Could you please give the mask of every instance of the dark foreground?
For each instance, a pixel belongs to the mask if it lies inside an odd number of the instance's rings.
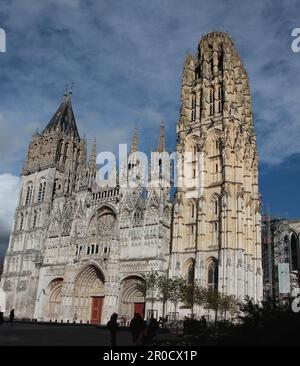
[[[58,325],[43,324],[15,323],[12,325],[5,323],[0,328],[0,347],[3,346],[110,346],[110,332],[104,328],[81,325],[66,325],[56,324]],[[128,328],[121,328],[117,333],[117,346],[134,346]],[[157,340],[170,339],[175,338],[175,335],[169,334],[158,334],[156,337]]]
[[[5,324],[0,327],[0,347],[3,346],[110,346],[110,332],[103,328],[99,328],[91,326],[69,325],[59,325],[14,323],[14,325]],[[120,330],[117,335],[117,345],[128,346],[132,346],[131,337],[128,330]]]

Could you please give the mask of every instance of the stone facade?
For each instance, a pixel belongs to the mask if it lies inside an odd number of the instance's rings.
[[[177,127],[178,140],[177,151],[180,157],[177,167],[177,190],[174,203],[174,215],[172,231],[172,248],[170,260],[170,276],[183,276],[204,286],[217,289],[227,294],[232,294],[242,299],[247,295],[257,301],[262,299],[261,231],[260,197],[258,189],[258,156],[256,148],[256,138],[252,120],[251,101],[247,74],[228,34],[213,32],[201,38],[196,56],[188,55],[184,67],[182,85],[180,118]]]
[[[57,321],[106,322],[114,310],[127,319],[132,317],[134,310],[145,311],[142,304],[145,302],[142,283],[142,276],[151,270],[166,271],[168,258],[171,208],[169,200],[169,188],[145,190],[138,181],[134,188],[110,187],[99,187],[96,183],[96,145],[93,146],[91,157],[87,163],[86,141],[79,136],[72,108],[70,95],[65,95],[64,100],[45,130],[40,134],[35,134],[29,147],[27,160],[23,171],[19,204],[16,213],[9,245],[5,260],[2,285],[7,297],[7,309],[14,308],[18,317]],[[137,134],[135,134],[128,177],[136,164]],[[94,305],[95,309],[91,319],[91,309]]]
[[[300,224],[300,220],[272,219],[268,216],[265,216],[262,223],[262,252],[264,279],[264,299],[273,298],[282,299],[293,295],[294,289],[300,288],[300,251],[299,246]],[[284,264],[288,266],[284,268],[284,272],[287,268],[288,276],[281,276],[281,271],[280,264]],[[283,282],[282,290],[285,286],[286,288],[284,292],[280,292],[280,282]]]
[[[170,201],[169,162],[166,156],[165,133],[162,125],[160,132],[158,151],[161,155],[157,169],[151,170],[152,180],[145,189],[139,177],[132,188],[123,183],[132,176],[140,163],[138,152],[138,135],[135,131],[128,165],[122,166],[115,188],[109,185],[100,188],[96,183],[96,144],[93,145],[91,157],[87,159],[87,143],[78,133],[69,93],[65,95],[63,102],[43,132],[35,134],[32,138],[22,176],[20,196],[5,261],[1,285],[6,294],[6,309],[15,308],[17,317],[32,318],[43,320],[105,323],[114,311],[126,319],[130,319],[135,311],[145,313],[150,305],[145,301],[142,276],[153,269],[173,277],[179,276],[242,298],[248,295],[258,301],[262,298],[260,211],[260,199],[258,189],[258,160],[255,135],[252,122],[251,103],[247,74],[229,36],[223,33],[211,33],[201,39],[197,56],[188,55],[183,75],[180,120],[177,126],[178,133],[176,175],[177,188],[173,208]],[[162,303],[156,302],[154,306],[162,316]],[[166,308],[170,313],[173,309],[169,303]],[[161,171],[169,173],[162,176]],[[190,157],[184,157],[190,151]]]

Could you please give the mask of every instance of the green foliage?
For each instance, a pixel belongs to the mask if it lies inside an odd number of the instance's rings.
[[[152,271],[143,276],[144,281],[144,285],[143,292],[145,297],[150,296],[152,299],[154,296],[155,292],[157,288],[157,280],[159,276],[157,271],[153,271],[152,269]]]

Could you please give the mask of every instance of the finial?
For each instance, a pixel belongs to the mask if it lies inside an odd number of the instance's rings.
[[[72,82],[71,85],[67,84],[65,86],[64,96],[64,100],[69,100],[72,95],[73,91],[74,82]]]
[[[75,83],[73,82],[71,82],[70,91],[69,90],[69,95],[72,95],[73,93],[73,88]]]
[[[136,128],[135,127],[133,137],[133,141],[131,147],[131,153],[134,152],[136,152],[138,149],[138,129]]]
[[[96,164],[97,154],[97,148],[96,141],[96,137],[94,137],[93,140],[93,142],[91,154],[90,161],[92,164]]]
[[[65,87],[64,96],[66,97],[68,94],[68,84],[66,84]]]
[[[158,147],[158,152],[160,153],[166,151],[165,133],[165,129],[163,121],[161,122],[160,131]]]

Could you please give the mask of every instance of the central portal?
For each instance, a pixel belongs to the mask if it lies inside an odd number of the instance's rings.
[[[105,282],[103,274],[99,268],[92,264],[83,267],[79,272],[77,276],[75,281],[74,298],[74,318],[79,322],[98,324],[102,323],[101,322],[101,318],[102,308],[104,296],[104,282]]]

